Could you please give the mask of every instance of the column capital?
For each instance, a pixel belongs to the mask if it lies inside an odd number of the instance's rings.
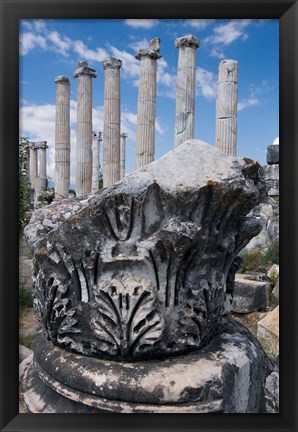
[[[37,142],[31,142],[29,143],[30,147],[30,148],[34,149],[38,150],[36,149],[44,148],[48,148],[47,141],[39,141]]]
[[[120,59],[112,58],[114,57],[109,57],[102,61],[102,63],[104,70],[109,69],[120,69],[122,65],[122,61]]]
[[[88,63],[84,61],[82,61],[77,64],[77,68],[74,73],[74,76],[72,77],[76,78],[81,75],[87,75],[91,77],[96,78],[97,76],[97,71],[88,67]]]
[[[176,38],[175,43],[176,48],[185,47],[191,47],[197,49],[200,45],[200,40],[196,37],[190,34],[189,34],[179,38]]]
[[[162,56],[160,53],[160,38],[155,38],[150,41],[149,46],[148,48],[139,50],[135,57],[138,60],[142,60],[142,58],[149,58],[154,59],[156,60],[161,58]]]
[[[120,137],[123,138],[127,138],[128,135],[125,133],[121,133]]]
[[[70,82],[68,77],[66,76],[60,75],[62,76],[57,76],[54,81],[56,82],[54,83],[64,83],[70,85]]]

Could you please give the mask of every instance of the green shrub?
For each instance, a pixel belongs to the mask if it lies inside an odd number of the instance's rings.
[[[22,286],[19,291],[19,307],[23,308],[28,307],[32,307],[33,305],[32,293],[31,293],[24,288]]]
[[[28,160],[29,142],[27,138],[20,138],[19,141],[19,236],[23,233],[24,228],[27,224],[29,222],[26,216],[26,212],[30,209],[30,184],[28,176]]]
[[[264,252],[259,248],[249,252],[244,252],[242,256],[243,258],[243,263],[240,271],[244,273],[245,272],[250,272],[265,271],[274,264],[279,264],[279,241],[272,243]],[[274,281],[271,282],[274,283]]]

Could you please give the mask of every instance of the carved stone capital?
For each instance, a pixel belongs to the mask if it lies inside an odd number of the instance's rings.
[[[160,53],[160,40],[159,38],[155,38],[150,41],[149,46],[148,48],[139,50],[135,57],[137,60],[141,60],[144,58],[149,58],[154,59],[156,60],[161,58],[162,56]]]
[[[70,82],[68,77],[64,76],[57,76],[54,81],[56,82],[54,83],[62,83],[70,85]]]
[[[175,43],[176,48],[185,47],[191,47],[197,49],[200,45],[200,40],[196,37],[190,34],[179,38],[176,38]]]
[[[109,57],[102,61],[102,63],[104,70],[109,69],[120,69],[122,65],[122,61],[120,59],[112,58],[114,57]]]
[[[74,76],[72,77],[76,78],[80,76],[81,75],[87,75],[91,77],[96,78],[97,77],[97,73],[96,70],[89,68],[87,62],[86,62],[83,61],[78,63],[77,68],[74,73]]]
[[[127,138],[128,135],[125,133],[121,133],[120,137],[123,138]]]

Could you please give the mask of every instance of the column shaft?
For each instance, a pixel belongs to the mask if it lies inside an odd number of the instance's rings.
[[[30,148],[30,176],[31,188],[35,190],[36,190],[38,174],[38,167],[37,148],[31,147]]]
[[[41,147],[40,150],[40,168],[39,181],[40,191],[45,191],[47,186],[47,179],[46,160],[46,151],[47,147]]]
[[[187,35],[187,36],[176,39],[176,47],[179,48],[176,96],[176,109],[175,132],[175,137],[174,139],[175,147],[181,144],[186,140],[194,138],[195,118],[195,101],[196,79],[196,50],[199,46],[200,42],[197,38],[191,35]]]
[[[104,73],[104,117],[103,140],[103,187],[111,187],[116,182],[120,180],[120,68],[122,64],[121,60],[115,59],[110,57],[103,61]]]
[[[62,76],[60,76],[55,79],[56,85],[56,108],[55,131],[55,194],[55,199],[68,198],[69,194],[70,174],[70,87],[69,78]]]
[[[99,172],[100,152],[100,141],[101,141],[100,137],[95,134],[93,135],[92,148],[92,193],[96,192],[99,188]]]
[[[89,68],[87,62],[80,62],[74,76],[78,78],[78,96],[77,119],[77,131],[76,154],[76,196],[83,196],[91,193],[92,185],[92,77],[96,77],[96,71]]]
[[[224,60],[219,64],[217,90],[216,107],[216,132],[215,141],[217,149],[229,155],[236,156],[237,154],[237,113],[238,91],[238,65],[237,61],[231,60]]]
[[[121,179],[125,177],[125,165],[126,147],[126,141],[127,135],[124,133],[121,134],[120,147],[120,177]]]

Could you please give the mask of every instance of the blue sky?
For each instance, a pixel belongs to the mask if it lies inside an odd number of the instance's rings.
[[[197,52],[196,97],[195,137],[214,145],[215,135],[215,104],[218,64],[224,58],[237,60],[239,65],[238,104],[238,156],[247,156],[266,164],[266,148],[279,135],[278,84],[278,43],[279,31],[278,20],[252,20],[248,19],[232,20],[141,20],[20,20],[20,135],[35,141],[48,140],[48,176],[54,177],[55,94],[55,76],[64,75],[69,77],[71,84],[71,185],[75,184],[75,160],[77,80],[72,78],[78,62],[84,60],[97,71],[97,78],[93,80],[93,131],[103,131],[103,73],[102,62],[109,54],[122,60],[121,77],[121,132],[127,132],[126,174],[135,170],[135,137],[137,114],[139,63],[134,57],[137,51],[148,46],[150,39],[160,37],[162,59],[158,60],[157,87],[155,155],[156,159],[173,148],[175,111],[175,85],[177,70],[178,50],[175,46],[175,38],[191,33],[200,39],[201,45]]]

